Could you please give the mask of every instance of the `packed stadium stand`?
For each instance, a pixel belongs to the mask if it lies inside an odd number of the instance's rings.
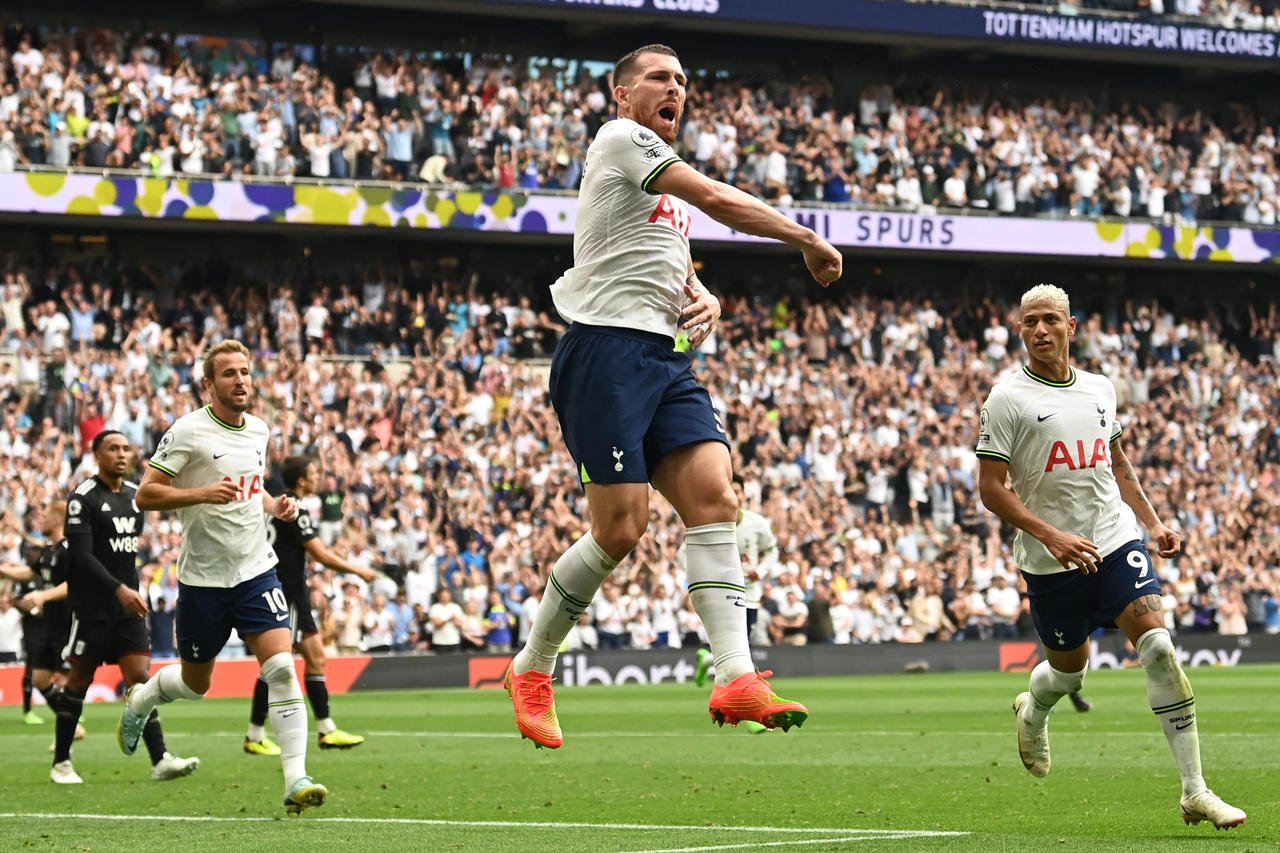
[[[612,112],[607,73],[618,54],[647,41],[669,41],[682,52],[693,82],[679,152],[688,163],[806,217],[828,217],[848,272],[830,292],[808,285],[790,258],[720,231],[695,240],[694,256],[726,311],[714,338],[692,357],[723,415],[748,505],[770,518],[781,545],[762,609],[774,616],[792,591],[807,605],[803,632],[783,635],[763,617],[755,641],[863,644],[1032,636],[1009,546],[1011,531],[983,508],[975,490],[977,411],[992,382],[1020,365],[1017,294],[1043,280],[1066,287],[1081,326],[1074,357],[1115,381],[1130,455],[1153,501],[1184,534],[1186,554],[1161,563],[1170,627],[1177,632],[1280,633],[1280,302],[1276,296],[1276,118],[1275,73],[1250,45],[1278,30],[1276,9],[1237,3],[1065,3],[1045,7],[1042,17],[1170,27],[1185,49],[1053,42],[1003,40],[978,32],[882,32],[787,21],[768,56],[742,50],[768,21],[697,16],[688,2],[644,4],[648,14],[492,2],[365,10],[361,29],[341,30],[343,9],[321,4],[248,4],[230,24],[198,9],[150,8],[152,19],[116,20],[83,6],[75,14],[7,21],[0,57],[0,187],[0,199],[3,305],[0,562],[20,562],[37,539],[33,513],[91,470],[87,445],[104,427],[124,431],[144,461],[170,423],[197,403],[200,353],[215,341],[237,337],[254,350],[261,413],[276,427],[276,454],[315,453],[328,479],[310,509],[329,543],[388,577],[373,584],[318,568],[311,579],[318,621],[331,651],[430,652],[429,610],[445,588],[465,611],[464,644],[474,651],[511,645],[485,618],[492,607],[520,616],[552,562],[583,529],[585,503],[546,396],[546,362],[562,330],[546,288],[572,262],[570,240],[554,218],[572,205],[587,145]],[[629,646],[696,644],[700,627],[684,592],[676,515],[662,503],[646,538],[612,580],[618,604],[603,602],[570,641],[590,648],[601,632],[624,635]],[[178,529],[157,517],[143,542],[144,578],[153,600],[173,604]],[[928,23],[934,4],[880,4]],[[1196,49],[1200,31],[1234,52]],[[1006,6],[964,7],[978,22]],[[223,204],[231,188],[258,207]]]

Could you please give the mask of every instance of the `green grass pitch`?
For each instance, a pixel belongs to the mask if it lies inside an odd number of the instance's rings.
[[[1192,670],[1207,779],[1223,797],[1249,811],[1249,822],[1230,832],[1184,825],[1178,811],[1178,781],[1167,746],[1148,709],[1140,670],[1092,672],[1085,690],[1095,710],[1079,715],[1064,701],[1050,720],[1054,770],[1045,781],[1031,778],[1018,762],[1010,702],[1026,682],[1025,674],[964,673],[774,680],[781,694],[807,703],[813,715],[802,730],[754,735],[709,723],[704,692],[689,685],[564,688],[557,695],[567,745],[557,751],[536,750],[516,735],[504,692],[455,690],[360,693],[334,697],[334,716],[345,729],[369,736],[366,744],[348,752],[310,750],[309,771],[332,790],[331,802],[296,819],[283,816],[279,761],[241,752],[247,699],[181,703],[162,710],[171,750],[200,756],[203,766],[190,778],[157,784],[149,779],[145,750],[128,759],[117,751],[113,729],[120,705],[92,704],[84,714],[90,736],[75,748],[75,765],[87,784],[57,787],[47,779],[53,726],[23,726],[17,708],[0,708],[0,742],[5,756],[0,814],[0,849],[7,851],[244,851],[529,850],[570,851],[852,850],[869,851],[1259,851],[1280,849],[1280,665]]]

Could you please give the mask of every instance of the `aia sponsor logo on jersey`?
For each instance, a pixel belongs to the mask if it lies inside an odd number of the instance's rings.
[[[1044,471],[1051,472],[1057,467],[1064,466],[1071,470],[1100,467],[1098,466],[1111,467],[1108,444],[1102,438],[1096,438],[1091,450],[1086,451],[1085,440],[1077,439],[1072,446],[1061,440],[1054,441]]]
[[[659,198],[657,204],[648,221],[652,225],[662,221],[686,237],[690,234],[690,216],[688,208],[682,201],[671,197],[663,193]]]
[[[224,482],[231,482],[237,485],[238,489],[235,501],[248,501],[261,495],[263,491],[263,481],[261,475],[255,474],[250,477],[242,475],[237,478],[226,476],[222,478]]]

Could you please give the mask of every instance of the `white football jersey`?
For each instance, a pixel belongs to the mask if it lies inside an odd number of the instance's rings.
[[[778,561],[778,544],[768,519],[762,515],[750,510],[740,509],[736,530],[738,548],[744,572],[748,569],[754,569],[759,575],[759,579],[745,579],[746,591],[745,596],[748,607],[758,607],[762,599],[762,581],[764,577],[775,577]]]
[[[178,563],[179,580],[191,586],[230,588],[266,572],[278,562],[268,538],[262,501],[269,428],[263,420],[246,412],[244,425],[235,428],[217,419],[209,405],[177,419],[161,439],[149,464],[172,478],[171,485],[181,488],[202,487],[224,479],[238,484],[238,497],[227,505],[199,504],[177,509],[183,531]]]
[[[1086,537],[1096,544],[1103,557],[1142,535],[1132,509],[1122,500],[1112,469],[1110,443],[1123,433],[1116,417],[1116,389],[1105,376],[1072,369],[1070,380],[1058,383],[1038,376],[1025,367],[994,385],[981,411],[977,455],[1007,462],[1012,489],[1034,514],[1061,531]],[[1049,574],[1066,571],[1037,538],[1019,530],[1015,539],[1014,559],[1021,570],[1033,574]]]
[[[588,149],[578,203],[574,242],[574,265],[550,288],[557,311],[566,321],[641,330],[674,338],[685,299],[683,288],[688,273],[690,208],[676,196],[650,194],[649,187],[662,172],[680,160],[655,132],[629,119],[618,118],[603,125]]]

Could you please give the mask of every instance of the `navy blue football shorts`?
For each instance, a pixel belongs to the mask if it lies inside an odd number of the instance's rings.
[[[1141,540],[1133,540],[1105,557],[1098,572],[1089,574],[1076,570],[1046,575],[1023,574],[1027,584],[1030,610],[1038,635],[1046,648],[1067,651],[1082,645],[1096,627],[1116,629],[1115,619],[1133,600],[1149,595],[1161,595],[1161,582],[1152,565],[1148,551]]]
[[[668,454],[684,446],[705,441],[717,441],[728,446],[727,436],[706,390],[695,380],[688,355],[675,351],[670,337],[635,330],[597,327],[575,322],[561,339],[554,354],[549,379],[551,397],[566,444],[576,464],[581,483],[649,483],[658,464]]]
[[[278,628],[291,629],[290,609],[274,568],[262,574],[230,588],[192,586],[180,583],[176,617],[176,629],[179,657],[194,664],[212,661],[225,645],[233,628],[243,637]]]

